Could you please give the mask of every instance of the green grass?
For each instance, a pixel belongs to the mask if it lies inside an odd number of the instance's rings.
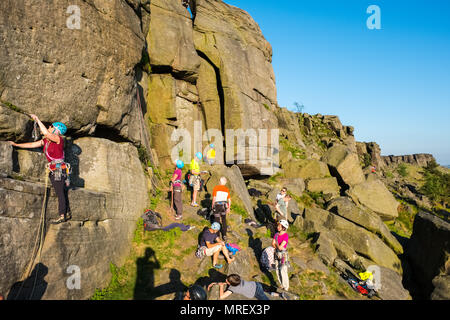
[[[239,205],[234,203],[232,203],[230,208],[232,212],[236,213],[244,218],[248,218],[248,214],[246,210]]]
[[[408,176],[408,171],[407,166],[403,163],[401,164],[397,167],[397,172],[398,172],[400,176],[404,177]]]
[[[295,146],[284,137],[280,136],[280,143],[286,151],[290,152],[293,158],[296,159],[306,159],[306,151],[299,147]]]

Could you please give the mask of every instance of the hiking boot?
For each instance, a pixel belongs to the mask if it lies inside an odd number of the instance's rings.
[[[224,266],[221,264],[217,264],[213,266],[215,267],[213,268],[220,269]]]
[[[72,217],[72,215],[70,211],[66,213],[66,216],[65,221],[70,220]]]
[[[67,220],[63,217],[65,216],[60,216],[58,219],[54,220],[51,221],[52,224],[59,224],[64,222]]]
[[[181,220],[182,219],[182,215],[178,215],[174,217],[176,218],[174,219],[178,220]]]
[[[288,300],[289,298],[289,297],[286,293],[282,292],[280,295],[281,298],[285,300]]]
[[[194,207],[198,207],[200,206],[196,203],[191,203],[191,206]]]

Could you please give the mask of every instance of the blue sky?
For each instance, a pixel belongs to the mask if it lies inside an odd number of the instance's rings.
[[[250,0],[225,0],[225,2],[247,11],[259,25],[265,37],[273,46],[273,63],[276,79],[279,105],[293,110],[295,101],[305,105],[304,112],[311,114],[317,113],[338,115],[344,125],[354,125],[356,141],[375,141],[380,145],[383,155],[399,155],[417,153],[432,153],[439,163],[445,165],[450,163],[450,0],[418,1],[393,0],[381,1],[347,0],[343,1],[321,0],[286,0],[272,1]],[[365,12],[370,5],[378,5],[381,11],[381,30],[368,30],[366,22],[371,14]]]

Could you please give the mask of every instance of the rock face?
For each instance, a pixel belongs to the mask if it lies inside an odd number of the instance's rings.
[[[384,162],[385,166],[397,165],[401,163],[407,163],[424,167],[428,165],[429,162],[435,161],[435,158],[430,154],[412,154],[414,155],[409,155],[395,156],[391,155],[387,156],[383,156],[381,157]]]
[[[367,267],[366,257],[377,264],[401,273],[401,265],[400,261],[393,251],[379,238],[374,234],[339,216],[325,210],[316,208],[312,209],[306,208],[304,214],[304,228],[307,233],[318,232],[320,238],[324,233],[329,249],[325,249],[334,256],[334,250],[331,249],[331,243],[335,245],[336,251],[341,259],[349,262],[353,265],[361,265]],[[329,257],[328,262],[331,263],[333,259]],[[362,259],[358,259],[357,254],[361,255]]]
[[[450,283],[450,261],[449,257],[450,251],[450,224],[439,218],[430,214],[423,212],[419,212],[415,217],[412,235],[406,249],[406,255],[411,264],[414,279],[419,286],[423,297],[427,299],[441,299],[446,300],[450,299],[449,289]]]
[[[73,185],[74,189],[68,192],[70,206],[72,213],[72,220],[60,225],[49,225],[48,220],[57,217],[57,200],[52,187],[47,210],[47,224],[41,262],[49,272],[45,279],[47,284],[44,296],[32,298],[55,299],[85,299],[90,297],[95,289],[106,285],[109,280],[109,263],[121,264],[128,250],[137,220],[148,204],[147,183],[135,147],[128,143],[119,144],[105,139],[91,138],[82,138],[76,140],[66,148],[66,160],[74,167]],[[44,189],[43,184],[2,178],[0,182],[0,214],[1,244],[0,257],[5,271],[0,277],[0,291],[7,293],[13,284],[21,280],[22,274],[30,260],[38,229],[43,199]],[[72,271],[67,271],[70,266],[78,266],[81,273],[82,284],[80,290],[69,290],[65,283]],[[29,296],[19,296],[19,298],[28,300]],[[11,290],[12,298],[17,291]],[[29,288],[24,294],[30,294]]]
[[[5,176],[11,175],[13,167],[12,156],[13,148],[8,144],[10,143],[0,141],[0,176],[7,177]]]
[[[255,130],[264,129],[268,130],[278,128],[277,119],[271,110],[275,109],[276,101],[276,94],[275,79],[271,63],[272,55],[272,49],[270,45],[264,38],[256,22],[244,11],[221,1],[199,0],[196,3],[194,26],[194,41],[195,47],[200,56],[209,63],[216,70],[217,86],[221,100],[221,115],[222,131],[229,129]],[[244,175],[260,172],[262,164],[249,164],[244,166],[240,165]],[[254,152],[259,143],[251,138],[245,148],[250,152]],[[226,155],[228,159],[241,161],[249,158],[235,153]],[[272,146],[269,138],[267,153],[273,154],[276,146]],[[226,143],[232,143],[234,138],[225,136]],[[207,113],[206,122],[210,122]]]
[[[146,40],[140,24],[149,17],[145,10],[139,11],[142,17],[125,1],[118,0],[99,2],[79,2],[76,8],[69,8],[70,3],[31,3],[27,1],[8,1],[0,3],[0,33],[3,43],[0,53],[0,100],[11,104],[28,113],[37,114],[43,122],[63,121],[72,132],[91,132],[98,127],[112,128],[123,137],[131,141],[140,140],[135,102],[135,68],[141,59],[141,53]],[[79,12],[79,29],[77,25],[77,12]]]
[[[397,209],[399,204],[381,181],[377,179],[367,181],[354,186],[348,191],[349,195],[355,202],[360,204],[368,208],[376,213],[385,220],[390,220],[395,218],[399,215]]]

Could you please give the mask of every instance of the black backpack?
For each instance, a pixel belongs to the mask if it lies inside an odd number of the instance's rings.
[[[152,231],[157,230],[162,228],[162,216],[158,213],[154,211],[150,210],[147,210],[143,215],[142,214],[144,230],[147,231]]]

